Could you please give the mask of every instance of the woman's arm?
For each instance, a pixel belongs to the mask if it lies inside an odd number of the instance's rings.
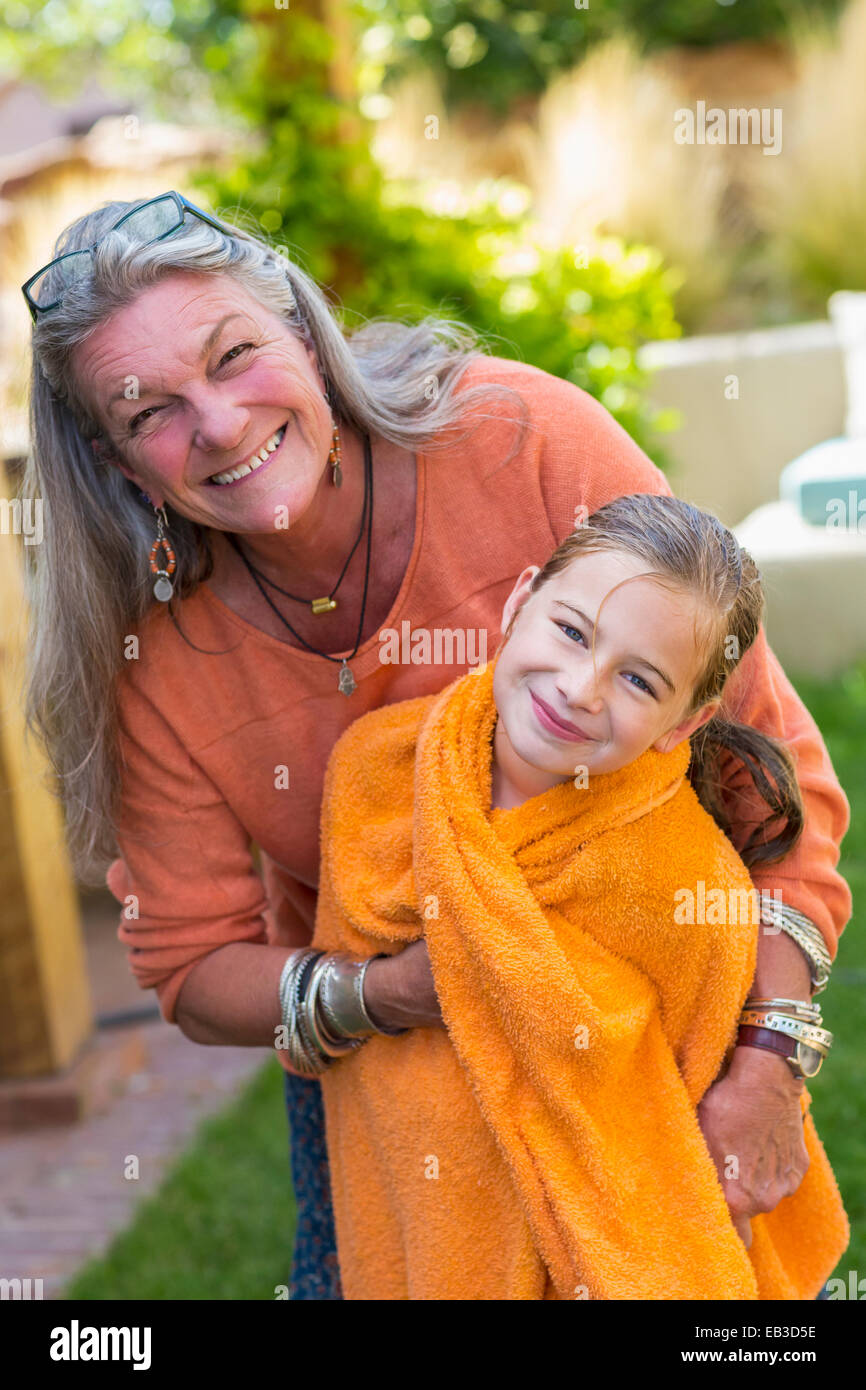
[[[175,1006],[175,1018],[183,1033],[194,1042],[213,1045],[272,1046],[281,1021],[278,993],[280,975],[289,952],[287,947],[232,943],[215,950],[196,963],[183,982]],[[387,1027],[443,1026],[425,942],[419,941],[392,957],[372,962],[365,979],[365,1002],[375,1024]]]
[[[807,914],[819,926],[832,958],[837,954],[839,937],[851,913],[851,891],[837,870],[840,843],[849,825],[849,808],[816,725],[797,696],[767,644],[763,631],[732,677],[726,697],[735,717],[785,741],[794,753],[806,816],[803,836],[794,851],[777,864],[753,867],[752,878],[757,890],[781,894],[783,901]],[[699,1107],[699,1122],[718,1171],[735,1225],[748,1246],[750,1240],[749,1217],[774,1209],[782,1199],[796,1191],[809,1166],[799,1100],[805,1084],[794,1075],[784,1058],[756,1048],[737,1046],[726,1074],[710,1088]],[[812,999],[810,966],[797,944],[781,931],[759,925],[756,970],[751,992],[752,996]],[[739,767],[727,785],[730,807],[738,820],[732,838],[739,849],[745,841],[749,826],[762,818],[762,805],[743,769]],[[738,1178],[730,1178],[732,1153],[738,1157]]]
[[[794,1075],[785,1058],[777,1054],[748,1046],[736,1046],[727,1073],[707,1090],[698,1108],[698,1121],[716,1167],[734,1225],[747,1247],[751,1244],[750,1217],[773,1210],[783,1198],[795,1193],[808,1168],[809,1160],[804,1140],[800,1098],[805,1083]],[[810,1000],[811,982],[807,961],[797,945],[783,932],[775,935],[759,934],[758,959],[751,995]]]
[[[185,747],[161,711],[130,679],[120,689],[120,748],[123,772],[118,838],[121,855],[109,869],[108,885],[124,908],[117,937],[128,948],[130,966],[142,988],[155,988],[165,1020],[177,1023],[190,1040],[211,1045],[273,1046],[280,1022],[279,979],[291,947],[265,943],[270,907],[254,863],[248,835],[221,792]],[[429,1026],[442,1022],[424,944],[419,942],[396,957],[375,962],[368,970],[365,992],[373,1021],[386,1027]],[[293,923],[280,919],[291,940],[303,942],[305,924],[296,910]]]
[[[784,902],[800,910],[819,927],[832,960],[837,953],[839,936],[850,918],[852,907],[851,889],[837,870],[841,844],[850,824],[850,809],[817,726],[799,698],[769,646],[762,627],[755,642],[731,676],[725,691],[725,704],[732,717],[784,742],[793,755],[805,811],[805,825],[797,846],[778,863],[753,866],[752,879],[759,892],[780,893]],[[733,823],[731,839],[739,851],[756,823],[766,816],[766,809],[742,764],[735,764],[725,781],[726,804]],[[764,948],[775,934],[762,932],[759,939],[759,965],[766,973],[767,994],[773,993],[781,956]]]

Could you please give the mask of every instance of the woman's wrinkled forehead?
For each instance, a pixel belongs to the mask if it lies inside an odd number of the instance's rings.
[[[72,351],[72,375],[95,418],[110,425],[122,401],[143,395],[147,390],[158,390],[196,370],[214,346],[222,332],[232,325],[259,329],[266,324],[281,322],[230,275],[178,271],[141,290],[128,304],[118,308]]]

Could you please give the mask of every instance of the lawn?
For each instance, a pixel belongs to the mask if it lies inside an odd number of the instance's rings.
[[[154,1195],[142,1202],[130,1227],[115,1238],[105,1256],[87,1263],[67,1288],[64,1296],[75,1299],[167,1300],[274,1299],[276,1287],[288,1283],[296,1211],[289,1176],[288,1137],[281,1066],[274,1058],[255,1074],[237,1100],[201,1125]]]
[[[131,1227],[117,1237],[104,1258],[90,1262],[67,1288],[67,1297],[86,1299],[274,1299],[276,1287],[287,1283],[295,1214],[290,1184],[281,1068],[275,1060],[266,1064],[232,1105],[202,1125],[155,1195],[143,1202]],[[840,866],[854,894],[855,914],[845,931],[830,985],[822,998],[825,1024],[837,1035],[832,1053],[820,1075],[810,1084],[813,1117],[839,1182],[852,1227],[852,1242],[836,1273],[866,1268],[866,1089],[863,1085],[862,1039],[866,1032],[866,943],[858,929],[866,897],[866,666],[865,662],[831,687],[804,680],[795,684],[818,723],[852,807],[852,825],[845,842]]]

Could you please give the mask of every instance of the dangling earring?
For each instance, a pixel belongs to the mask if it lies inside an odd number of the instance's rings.
[[[332,432],[332,443],[329,455],[328,462],[332,470],[331,482],[333,486],[340,487],[342,483],[341,454],[341,444],[339,430],[335,421]],[[333,406],[330,383],[326,381],[323,385],[323,393],[333,420]]]
[[[332,469],[332,485],[340,487],[342,483],[341,456],[341,445],[338,427],[334,423],[332,438],[332,444],[329,456],[329,463]]]
[[[154,596],[161,602],[167,602],[171,599],[174,589],[170,576],[176,572],[176,557],[165,533],[167,521],[164,507],[159,509],[154,507],[157,517],[157,535],[150,552],[149,559],[150,571],[157,577],[153,587]],[[159,565],[159,551],[161,547],[164,554],[164,568]]]

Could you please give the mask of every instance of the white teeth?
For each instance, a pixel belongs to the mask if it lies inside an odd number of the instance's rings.
[[[281,442],[287,426],[283,426],[266,441],[257,454],[253,455],[249,462],[241,465],[232,470],[213,475],[209,481],[216,484],[221,485],[234,481],[254,471],[266,461],[270,454],[274,452]]]

